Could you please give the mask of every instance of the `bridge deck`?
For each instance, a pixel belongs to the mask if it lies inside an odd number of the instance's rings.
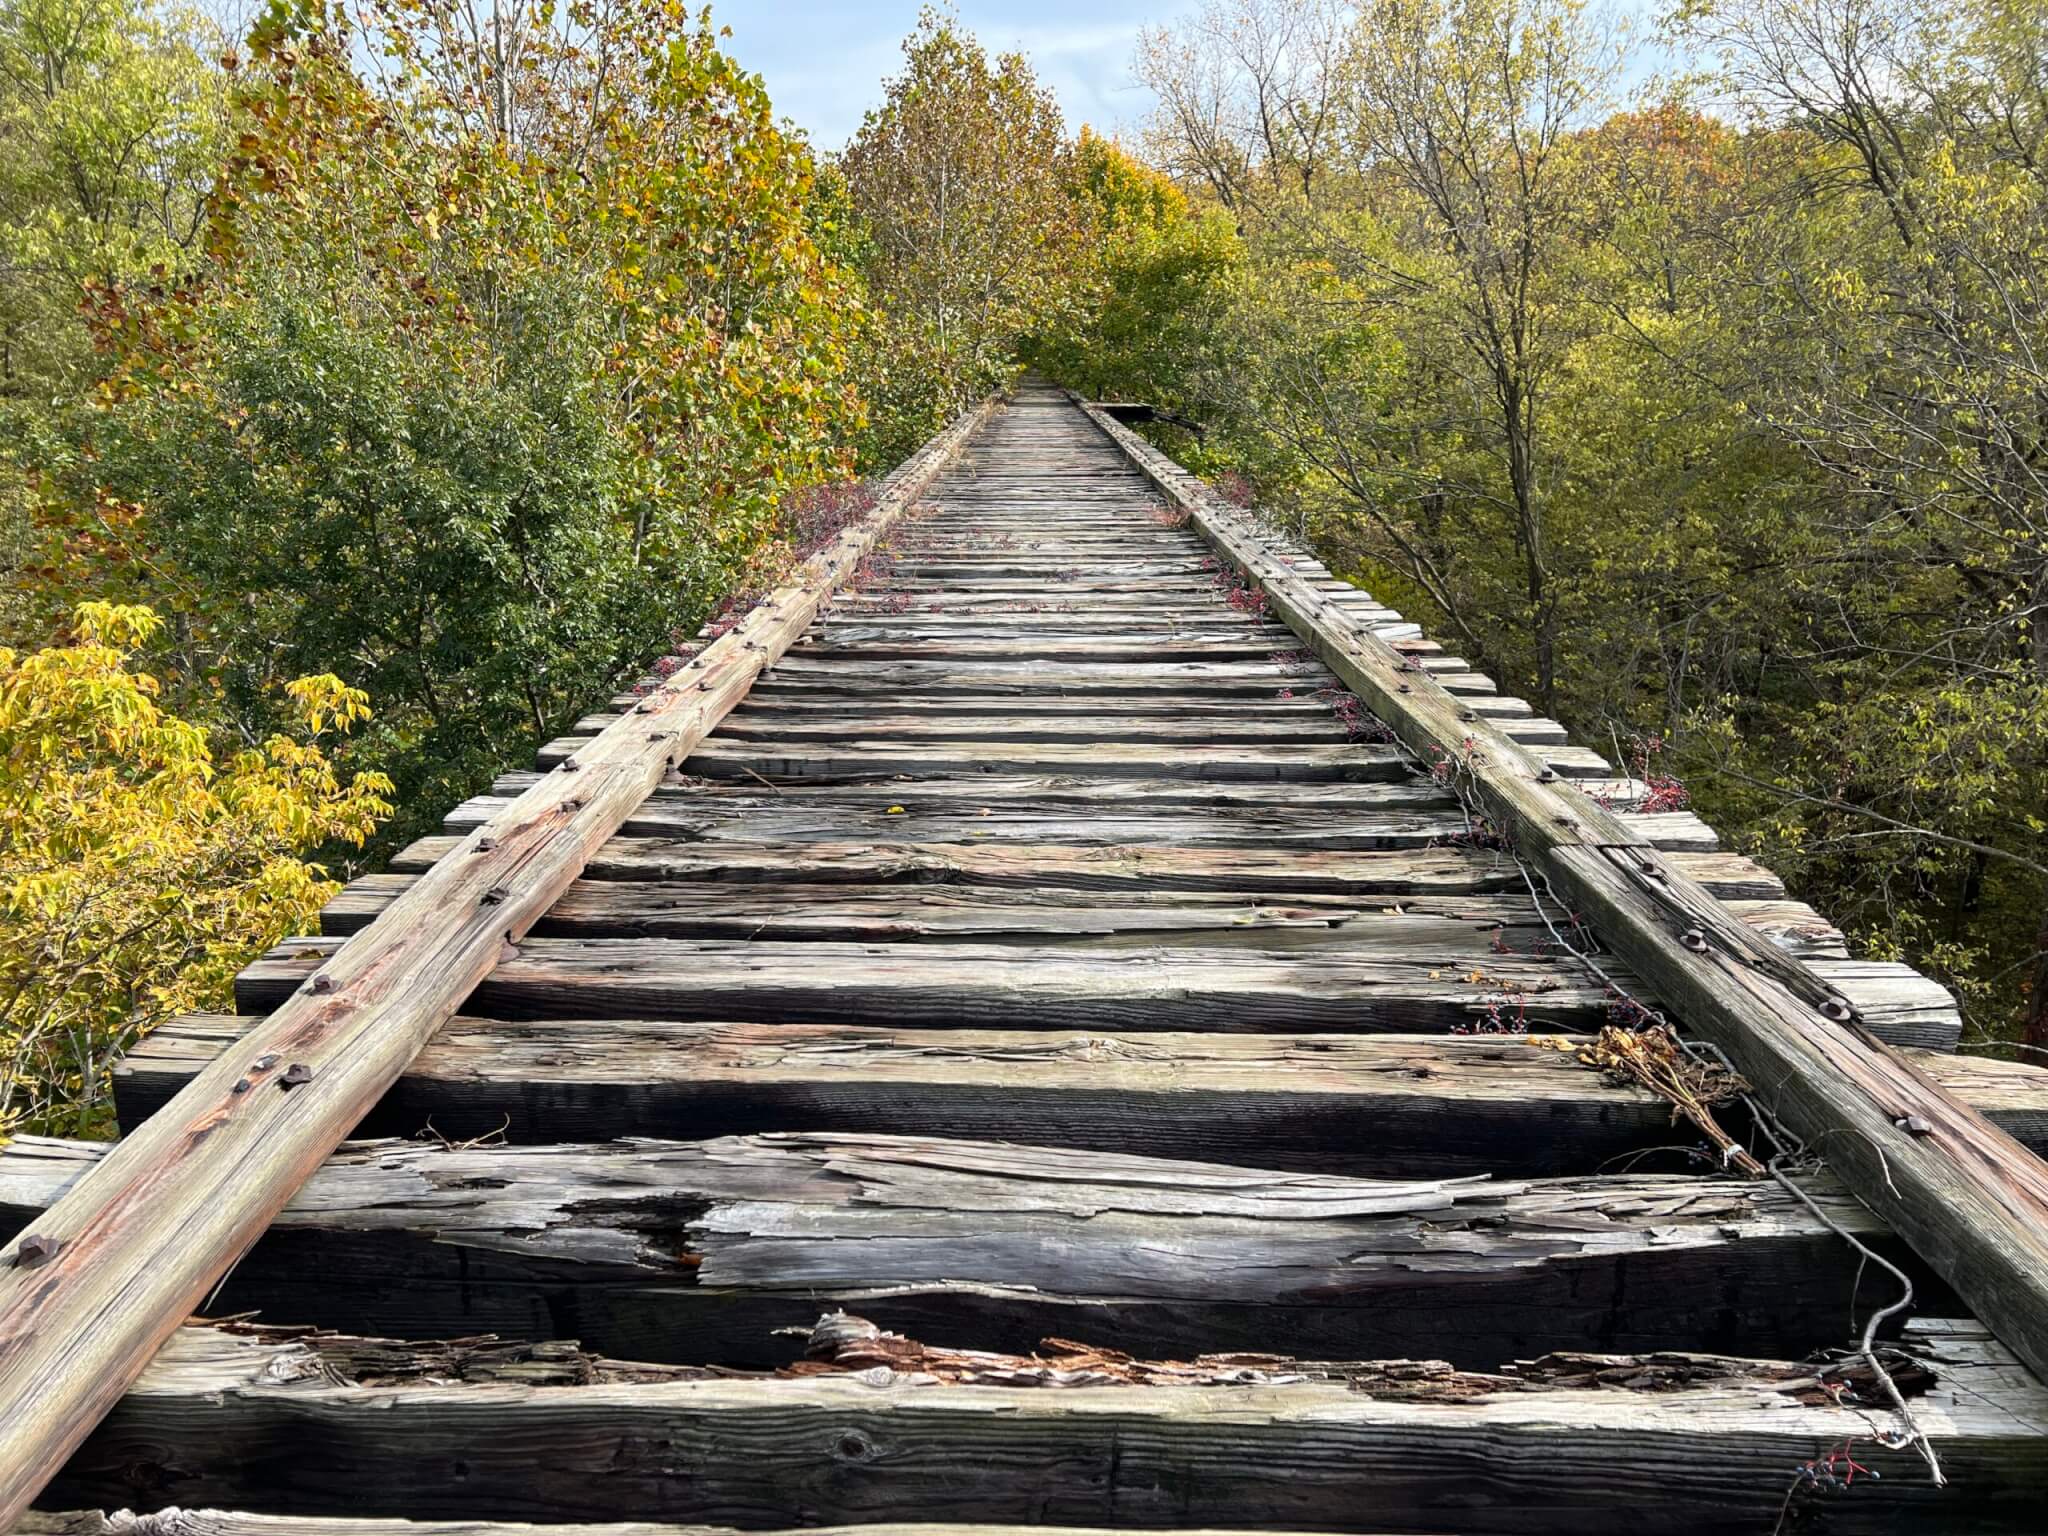
[[[306,1187],[207,1309],[262,1323],[186,1326],[45,1495],[46,1508],[233,1508],[164,1525],[195,1536],[388,1530],[376,1519],[648,1522],[759,1529],[870,1522],[1375,1531],[1769,1530],[1784,1506],[1814,1530],[2027,1530],[2048,1477],[2048,1396],[1866,1210],[1818,1173],[1808,1183],[1825,1221],[1774,1183],[1721,1176],[1665,1100],[1528,1037],[1590,1036],[1627,1006],[1558,942],[1518,863],[1475,831],[1452,790],[1362,719],[1333,675],[1232,580],[1116,444],[1056,391],[1027,387],[981,430],[869,568],[604,847],[363,1124]],[[1840,934],[1685,812],[1635,823],[1751,925],[1808,962],[1939,1080],[2036,1145],[2048,1124],[2038,1073],[1952,1056],[1958,1020],[1945,993],[1903,967],[1849,959]],[[324,935],[287,943],[240,978],[237,1015],[181,1019],[141,1046],[118,1080],[124,1125],[149,1115],[534,776],[516,773],[328,909]],[[1312,566],[1318,585],[1555,768],[1628,815],[1641,788],[1370,598]],[[1919,1292],[1899,1373],[1952,1484],[1934,1489],[1866,1375],[1801,1366],[1897,1289],[1829,1227],[1835,1223],[1907,1265]],[[29,1220],[100,1154],[85,1146],[25,1141],[0,1156],[0,1214]],[[548,768],[617,717],[600,714],[541,754]],[[1844,1455],[1885,1475],[1831,1493]],[[46,1523],[81,1533],[134,1527],[77,1515]]]

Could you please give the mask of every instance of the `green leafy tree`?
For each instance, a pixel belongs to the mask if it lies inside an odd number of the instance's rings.
[[[389,831],[403,838],[585,708],[702,613],[769,536],[787,490],[841,472],[859,407],[844,384],[858,288],[810,238],[811,166],[804,148],[777,129],[764,91],[723,53],[709,23],[652,0],[599,10],[491,14],[464,31],[469,14],[401,6],[350,20],[323,8],[277,6],[255,30],[238,100],[241,127],[213,206],[204,265],[184,282],[98,289],[94,313],[103,347],[120,362],[73,482],[96,516],[130,515],[152,553],[150,583],[173,613],[171,677],[195,707],[219,708],[247,735],[267,730],[280,676],[330,670],[375,691],[380,718],[353,750],[394,777],[409,814]]]
[[[227,92],[219,30],[197,12],[155,0],[0,0],[0,638],[32,643],[61,631],[79,596],[131,589],[126,568],[136,553],[118,522],[95,519],[52,490],[48,471],[63,458],[62,425],[96,368],[89,329],[80,312],[89,286],[143,279],[154,270],[182,270],[202,232],[203,208],[226,141]]]
[[[202,231],[203,207],[225,144],[226,78],[216,61],[224,42],[199,13],[150,0],[5,0],[0,5],[0,401],[44,407],[80,383],[90,366],[90,340],[78,314],[86,284],[114,282],[181,265]]]
[[[885,104],[870,112],[840,161],[848,197],[864,228],[868,293],[881,314],[862,377],[877,427],[862,453],[868,463],[888,462],[930,434],[948,415],[989,390],[1007,373],[1020,338],[1048,324],[1071,301],[1072,273],[1083,242],[1079,210],[1067,191],[1069,151],[1058,106],[1019,54],[991,58],[951,17],[928,8],[904,45],[905,71],[887,83]]]
[[[1191,405],[1193,386],[1217,368],[1215,348],[1244,249],[1229,218],[1218,210],[1199,210],[1170,178],[1135,159],[1119,145],[1084,128],[1071,156],[1069,171],[1086,243],[1076,270],[1076,302],[1024,343],[1024,356],[1059,380],[1098,397],[1120,395],[1171,408]]]
[[[329,675],[295,679],[284,689],[286,726],[246,749],[218,758],[205,730],[163,710],[157,679],[134,668],[135,654],[162,622],[147,609],[96,603],[78,609],[73,643],[24,654],[0,647],[0,1142],[24,1127],[47,1134],[105,1134],[110,1128],[109,1072],[122,1053],[159,1022],[179,1012],[228,1004],[234,973],[269,944],[304,927],[338,886],[300,855],[327,842],[360,845],[387,807],[388,783],[374,773],[343,779],[329,755],[335,740],[369,715],[366,696]]]

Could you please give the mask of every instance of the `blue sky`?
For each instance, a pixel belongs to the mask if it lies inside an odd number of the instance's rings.
[[[713,0],[714,21],[731,29],[730,51],[745,67],[762,75],[778,112],[794,121],[820,150],[837,150],[857,130],[864,112],[880,101],[883,80],[901,66],[900,43],[915,25],[921,0]],[[1131,63],[1139,28],[1166,25],[1196,8],[1198,0],[956,0],[959,19],[992,51],[1023,50],[1030,58],[1039,79],[1055,91],[1071,133],[1085,123],[1103,132],[1134,135],[1152,104],[1151,95],[1132,80]],[[1670,63],[1651,37],[1647,19],[1666,9],[1665,0],[1605,0],[1608,10],[1635,19],[1639,47],[1629,75],[1639,78]]]
[[[821,150],[839,149],[858,127],[863,113],[880,100],[882,81],[901,65],[900,42],[916,23],[920,0],[713,0],[714,21],[731,29],[730,51],[743,66],[762,75],[778,112],[794,120]],[[1188,7],[1176,0],[958,0],[959,19],[993,51],[1020,49],[1029,55],[1040,80],[1056,91],[1071,132],[1085,122],[1105,131],[1134,130],[1150,106],[1149,96],[1130,79],[1130,64],[1138,28],[1170,21]]]

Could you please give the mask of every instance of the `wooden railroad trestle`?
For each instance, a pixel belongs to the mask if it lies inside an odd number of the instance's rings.
[[[2013,1141],[2048,1145],[2044,1073],[1952,1054],[1960,1023],[1942,991],[1904,967],[1849,959],[1841,935],[1688,813],[1636,813],[1641,788],[1401,619],[1207,492],[1105,415],[1033,383],[957,424],[889,481],[878,512],[672,677],[650,678],[328,907],[322,935],[286,943],[240,977],[237,1015],[183,1018],[145,1041],[119,1073],[120,1149],[28,1139],[0,1151],[0,1227],[39,1239],[0,1275],[0,1519],[47,1486],[26,1530],[207,1536],[509,1531],[518,1522],[632,1522],[631,1533],[897,1524],[1441,1532],[2037,1530],[2048,1477],[2048,1393],[2042,1387],[2040,1164]],[[1595,1033],[1617,1006],[1606,981],[1550,943],[1530,869],[1594,923],[1605,972],[1718,1043],[1838,1171],[1806,1180],[1823,1218],[1771,1182],[1720,1177],[1660,1100],[1523,1037]],[[1825,1360],[1895,1288],[1832,1230],[1840,1227],[1908,1267],[1919,1303],[1890,1362],[1950,1486],[1935,1489],[1866,1370]],[[1513,839],[1516,855],[1472,837],[1453,772]],[[1379,741],[1344,696],[1360,697],[1406,744]]]

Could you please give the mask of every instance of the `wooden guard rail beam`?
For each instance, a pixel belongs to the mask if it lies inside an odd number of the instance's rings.
[[[1198,479],[1090,404],[1074,398],[1216,550],[1262,591],[1276,613],[1406,745],[1426,759],[1442,756],[1467,773],[1486,809],[1620,959],[1698,1033],[1724,1050],[1767,1106],[1917,1251],[2036,1374],[2048,1379],[2048,1165],[1868,1032],[1851,1007],[1808,967],[1759,936],[1642,835],[1549,772],[1532,755],[1330,600],[1279,551],[1252,518],[1212,496]]]
[[[346,945],[279,1008],[122,1142],[0,1258],[0,1530],[6,1530],[182,1323],[516,941],[551,907],[592,855],[808,626],[826,600],[993,408],[991,401],[964,414],[885,480],[877,506],[601,735],[491,818]]]

